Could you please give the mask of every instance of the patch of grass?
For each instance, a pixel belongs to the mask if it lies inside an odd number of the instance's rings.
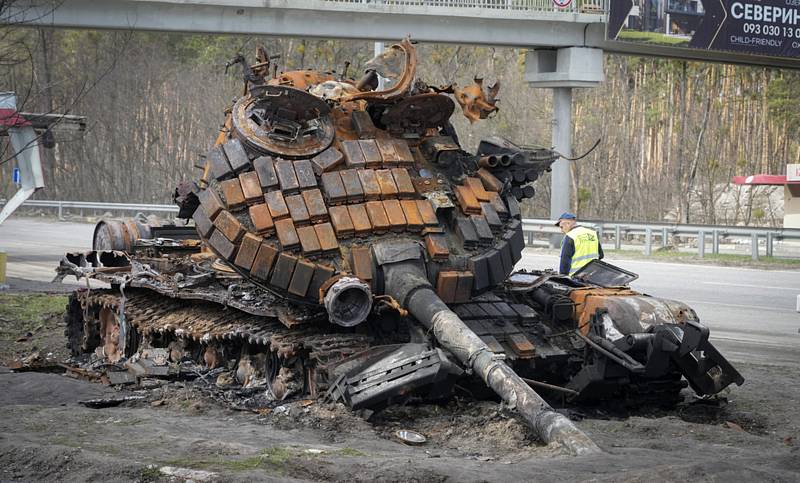
[[[183,459],[174,459],[162,462],[162,465],[172,466],[195,469],[212,470],[245,471],[249,471],[261,469],[281,473],[286,470],[286,465],[292,458],[314,458],[322,456],[360,457],[368,456],[359,450],[351,448],[344,448],[329,452],[318,453],[309,453],[300,448],[284,447],[271,447],[263,450],[258,454],[242,459],[231,459],[227,457],[219,456],[210,458],[198,459],[187,458]]]
[[[139,469],[138,480],[142,482],[153,482],[158,481],[161,477],[161,473],[159,468],[155,465],[149,465]]]
[[[43,294],[0,294],[0,320],[8,323],[0,323],[0,337],[9,335],[18,336],[20,332],[31,331],[45,322],[47,318],[64,312],[68,299],[67,295]]]
[[[350,448],[343,448],[333,453],[340,456],[353,457],[363,457],[368,455],[356,449]]]

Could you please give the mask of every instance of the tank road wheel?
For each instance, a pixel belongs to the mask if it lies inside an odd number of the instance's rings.
[[[78,293],[74,293],[70,295],[64,318],[66,327],[64,333],[67,339],[66,347],[70,350],[72,356],[76,357],[93,352],[96,347],[100,344],[100,338],[97,329],[97,323],[90,307],[80,300]]]
[[[304,370],[302,358],[296,355],[288,358],[280,355],[276,352],[271,351],[266,359],[265,372],[268,392],[277,400],[284,400],[291,396],[300,396],[306,393],[307,384],[305,379],[306,371]]]
[[[107,307],[101,307],[98,315],[99,325],[99,330],[101,342],[97,350],[98,356],[103,357],[110,363],[117,363],[123,358],[132,356],[138,349],[139,344],[137,331],[131,325],[126,322],[121,322],[118,314],[113,308]]]

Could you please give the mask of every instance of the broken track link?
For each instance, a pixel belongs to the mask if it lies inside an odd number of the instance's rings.
[[[369,347],[368,336],[343,331],[334,333],[329,327],[307,326],[290,330],[276,318],[256,316],[217,304],[169,298],[151,291],[128,288],[123,299],[117,290],[82,290],[71,294],[65,315],[67,346],[75,357],[93,353],[111,363],[121,362],[146,348],[162,348],[167,350],[171,363],[190,360],[208,369],[227,367],[234,370],[238,382],[247,387],[265,384],[279,400],[290,394],[314,397],[327,389],[328,370],[339,361]],[[120,344],[119,333],[127,334],[126,343]]]

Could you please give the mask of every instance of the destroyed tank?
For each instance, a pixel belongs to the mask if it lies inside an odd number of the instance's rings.
[[[596,260],[570,278],[548,270],[513,272],[525,246],[519,201],[535,195],[531,185],[560,156],[552,150],[525,148],[497,136],[482,140],[475,154],[463,150],[450,120],[457,103],[471,123],[491,117],[497,110],[498,83],[486,90],[478,78],[472,86],[430,86],[416,77],[417,53],[408,38],[369,62],[361,79],[308,70],[279,73],[262,47],[253,66],[240,57],[246,91],[226,112],[226,122],[205,159],[202,178],[175,189],[180,218],[194,220],[184,227],[136,220],[102,222],[96,227],[92,252],[66,254],[58,273],[109,282],[111,289],[80,289],[72,295],[66,317],[69,346],[74,355],[97,359],[110,382],[175,373],[183,363],[206,370],[226,369],[242,387],[262,387],[271,399],[318,398],[342,402],[355,410],[411,401],[449,398],[458,380],[483,383],[523,417],[544,442],[558,441],[577,454],[597,450],[593,443],[533,390],[541,391],[549,400],[674,406],[687,382],[698,395],[712,395],[743,378],[708,342],[708,331],[687,305],[642,294],[627,287],[636,275]]]

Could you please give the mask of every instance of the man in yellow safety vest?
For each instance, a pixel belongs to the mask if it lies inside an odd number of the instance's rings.
[[[581,268],[594,259],[602,259],[604,255],[597,233],[595,231],[577,224],[577,220],[575,215],[571,213],[563,213],[555,224],[566,235],[562,241],[559,272],[571,276]]]

